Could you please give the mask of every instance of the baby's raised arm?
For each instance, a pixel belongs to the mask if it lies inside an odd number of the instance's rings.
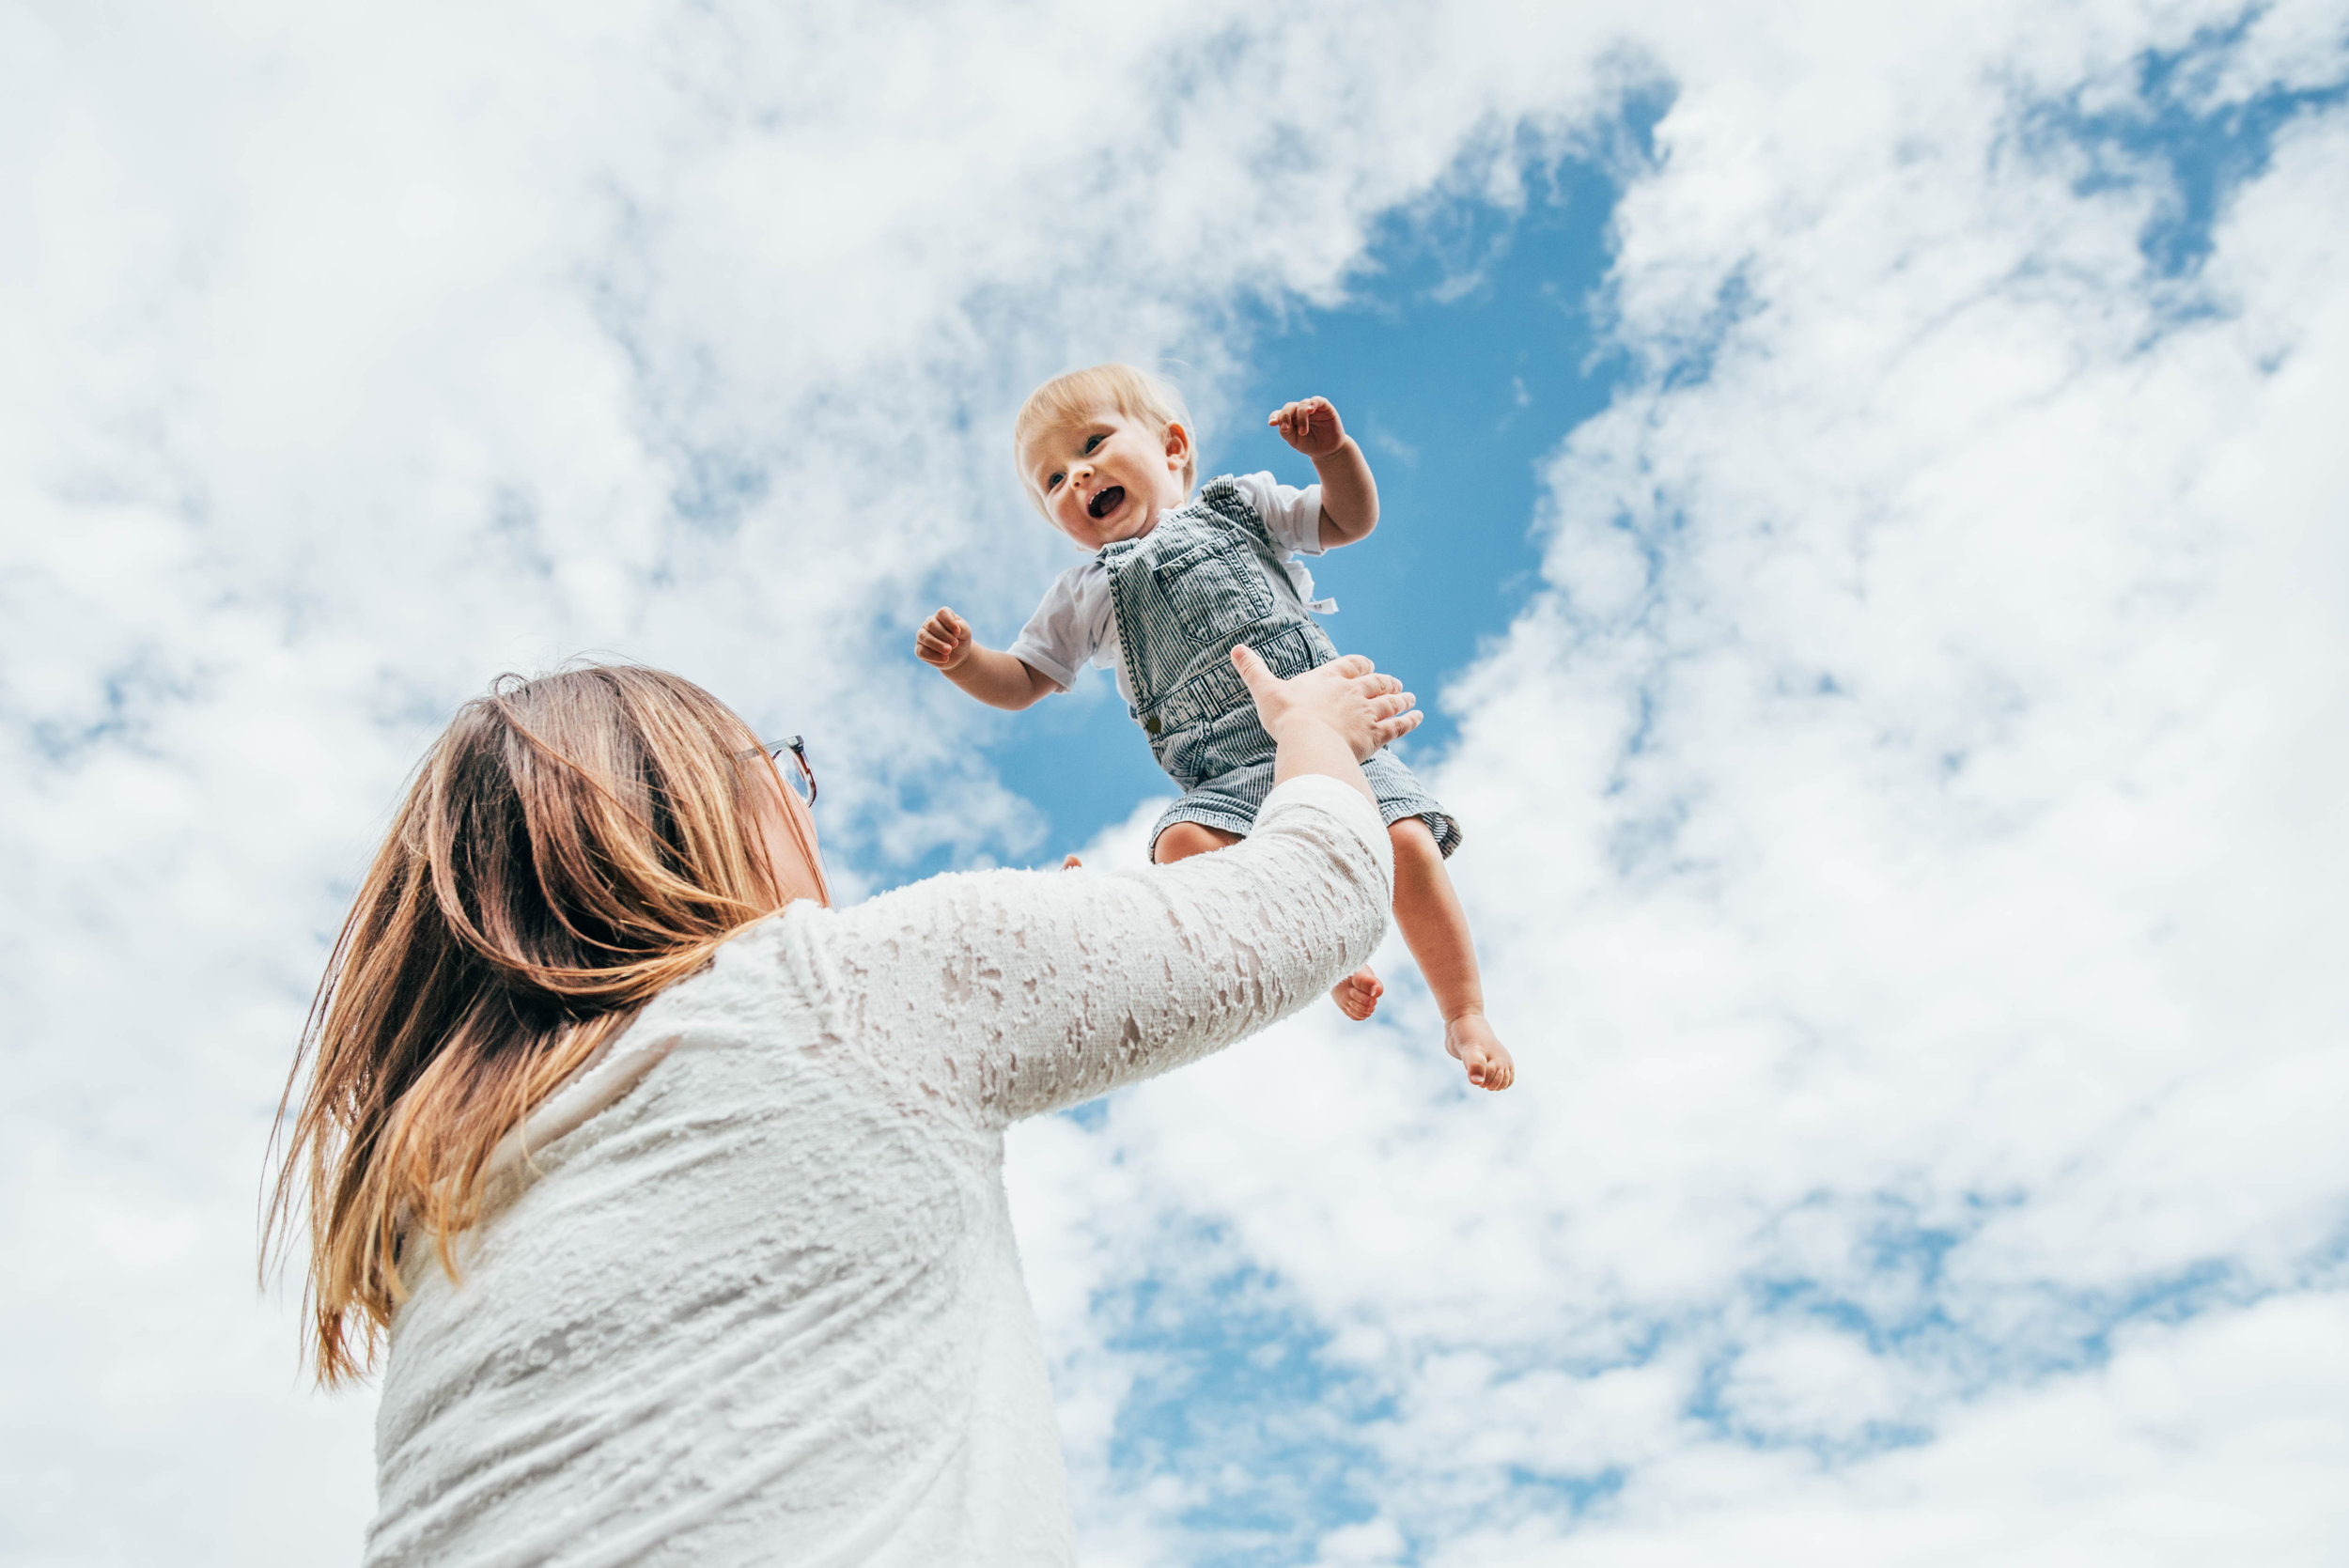
[[[1323,491],[1318,541],[1324,550],[1360,541],[1374,530],[1379,518],[1376,481],[1360,445],[1346,434],[1338,412],[1326,397],[1314,396],[1287,404],[1271,413],[1268,422],[1288,444],[1313,460]]]
[[[1057,682],[1010,654],[977,644],[970,626],[951,609],[941,608],[917,630],[916,655],[978,701],[999,708],[1019,711],[1061,689]]]

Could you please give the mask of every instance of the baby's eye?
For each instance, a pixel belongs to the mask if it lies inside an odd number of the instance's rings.
[[[1055,473],[1050,476],[1046,483],[1045,488],[1048,493],[1057,489],[1062,482],[1064,477],[1062,474]]]
[[[1106,438],[1100,434],[1095,434],[1088,437],[1082,449],[1084,455],[1090,455]]]

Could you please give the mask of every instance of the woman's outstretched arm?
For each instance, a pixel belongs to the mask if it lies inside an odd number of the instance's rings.
[[[933,878],[832,917],[796,921],[792,946],[835,1032],[865,1064],[994,1125],[1064,1107],[1207,1054],[1304,1005],[1368,955],[1385,930],[1392,874],[1391,843],[1356,760],[1417,722],[1409,695],[1357,657],[1280,682],[1243,650],[1238,661],[1279,749],[1275,785],[1247,842],[1171,866],[1112,874],[1002,872]]]

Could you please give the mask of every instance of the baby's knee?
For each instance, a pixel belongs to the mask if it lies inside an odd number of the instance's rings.
[[[1399,862],[1406,859],[1423,864],[1440,864],[1442,858],[1440,848],[1433,832],[1420,816],[1407,816],[1390,825],[1389,831],[1393,850]]]
[[[1155,863],[1165,865],[1237,842],[1237,835],[1222,832],[1196,822],[1177,821],[1159,833],[1152,847],[1152,858]]]

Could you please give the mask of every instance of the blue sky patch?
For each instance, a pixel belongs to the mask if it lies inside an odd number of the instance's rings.
[[[2270,84],[2238,101],[2212,101],[2219,77],[2265,8],[2254,6],[2228,24],[2201,29],[2183,47],[2173,51],[2147,50],[2135,60],[2135,98],[2119,107],[2083,113],[2077,90],[2060,101],[2037,106],[2025,116],[2025,145],[2039,147],[2068,141],[2087,156],[2087,167],[2073,182],[2077,194],[2155,184],[2158,199],[2140,234],[2139,244],[2155,275],[2178,279],[2193,274],[2211,252],[2216,225],[2232,191],[2265,172],[2278,134],[2296,117],[2338,104],[2349,96],[2349,81],[2305,88]]]
[[[1379,1474],[1382,1462],[1356,1433],[1389,1412],[1385,1394],[1359,1373],[1332,1367],[1321,1355],[1329,1336],[1285,1300],[1278,1281],[1259,1269],[1242,1266],[1195,1288],[1149,1277],[1094,1303],[1097,1313],[1122,1326],[1108,1343],[1133,1357],[1141,1369],[1121,1410],[1109,1456],[1113,1471],[1137,1483],[1161,1475],[1177,1475],[1205,1495],[1179,1516],[1197,1564],[1286,1564],[1310,1557],[1312,1543],[1329,1530],[1373,1516],[1377,1506],[1367,1479]]]

